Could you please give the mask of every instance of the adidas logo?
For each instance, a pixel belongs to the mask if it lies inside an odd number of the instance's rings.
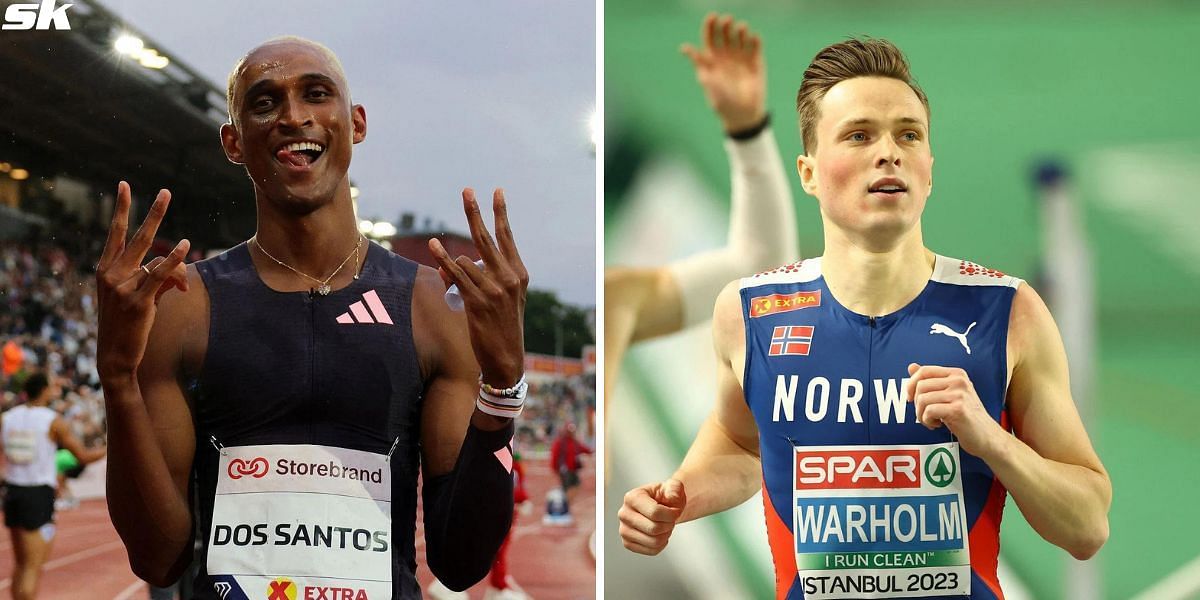
[[[363,300],[354,303],[349,307],[349,311],[340,315],[336,319],[337,323],[344,324],[372,324],[376,323],[392,325],[394,324],[375,290],[371,290],[363,294]]]

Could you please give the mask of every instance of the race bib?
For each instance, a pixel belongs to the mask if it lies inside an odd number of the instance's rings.
[[[862,598],[894,598],[970,594],[970,557],[957,442],[929,445],[877,446],[819,446],[794,448],[793,525],[798,576],[806,598],[812,600]]]
[[[385,455],[334,447],[307,445],[266,445],[222,448],[208,548],[207,569],[222,600],[260,599],[277,600],[328,598],[363,600],[388,599],[392,595],[391,472]]]
[[[36,447],[37,437],[34,431],[26,430],[9,430],[4,441],[6,458],[8,462],[15,465],[31,464],[36,456]]]

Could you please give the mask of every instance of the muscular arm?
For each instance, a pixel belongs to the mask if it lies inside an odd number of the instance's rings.
[[[716,406],[702,427],[674,478],[682,482],[687,495],[687,504],[679,521],[687,521],[723,511],[745,502],[759,490],[761,485],[761,470],[757,427],[744,398],[740,379],[745,353],[745,336],[737,281],[726,286],[717,299],[713,317],[714,343],[718,361]]]
[[[1076,559],[1084,560],[1095,554],[1105,542],[1109,534],[1108,517],[1112,492],[1110,479],[1094,450],[1071,397],[1066,356],[1057,328],[1046,306],[1032,288],[1023,284],[1016,293],[1010,323],[1009,344],[1014,363],[1007,401],[1015,436],[1003,435],[984,459],[1011,494],[1030,525],[1046,540],[1069,551]]]
[[[513,420],[498,418],[478,411],[475,407],[480,372],[468,338],[465,314],[448,310],[442,297],[445,287],[435,271],[422,267],[414,291],[414,333],[428,381],[423,399],[421,443],[426,554],[431,571],[451,590],[466,589],[485,576],[511,524],[513,505],[513,478],[494,453],[509,444],[514,432]],[[505,375],[514,383],[518,373]]]
[[[189,292],[167,292],[161,299],[143,360],[135,374],[102,378],[108,421],[107,499],[111,518],[126,547],[132,569],[141,578],[156,585],[168,585],[177,580],[192,559],[193,521],[188,493],[195,440],[191,415],[181,381],[185,340],[193,339],[198,326],[207,332],[207,296],[202,282],[194,267],[188,267]]]

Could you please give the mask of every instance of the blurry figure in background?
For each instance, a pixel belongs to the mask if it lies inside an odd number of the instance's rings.
[[[62,510],[78,508],[79,501],[71,491],[68,480],[78,478],[87,466],[81,463],[72,452],[64,448],[59,448],[55,455],[55,462],[58,482],[56,492],[55,510]]]
[[[24,360],[24,355],[20,345],[11,337],[4,345],[0,355],[2,374],[5,380],[11,377],[19,371]]]
[[[15,600],[35,599],[41,568],[48,554],[55,531],[53,520],[57,479],[55,456],[57,447],[61,446],[73,454],[81,464],[87,464],[103,458],[107,450],[103,447],[89,449],[71,432],[66,421],[47,405],[63,392],[58,383],[40,372],[30,375],[25,382],[26,403],[3,413],[0,429],[7,466],[5,478],[7,491],[4,500],[5,524],[9,529],[14,549],[15,562],[12,580],[12,595]]]
[[[551,446],[550,462],[551,466],[559,475],[565,503],[565,515],[561,523],[568,525],[573,522],[569,512],[580,483],[578,472],[582,467],[581,455],[590,454],[594,451],[575,436],[576,427],[574,422],[568,421],[562,429]]]
[[[699,50],[686,43],[681,49],[691,60],[704,95],[720,120],[726,136],[725,146],[731,163],[731,200],[728,238],[724,246],[659,267],[608,267],[605,272],[605,359],[604,376],[606,403],[610,401],[623,355],[631,343],[673,333],[710,319],[713,301],[728,280],[799,258],[793,199],[766,109],[766,73],[761,40],[744,22],[734,22],[733,17],[709,14],[700,30],[704,45]]]

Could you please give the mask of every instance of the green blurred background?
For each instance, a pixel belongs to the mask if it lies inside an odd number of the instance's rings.
[[[734,13],[763,35],[767,57],[769,109],[792,184],[803,256],[821,254],[821,224],[815,200],[803,194],[790,163],[801,150],[793,103],[803,70],[819,48],[854,34],[885,37],[904,50],[931,103],[935,185],[923,219],[925,242],[934,251],[1003,270],[1036,284],[1043,250],[1032,167],[1047,158],[1066,165],[1090,240],[1096,281],[1097,341],[1089,432],[1114,482],[1110,540],[1094,561],[1099,575],[1098,598],[1129,598],[1143,592],[1200,555],[1200,521],[1189,508],[1200,494],[1200,395],[1193,379],[1200,366],[1200,15],[1200,2],[1053,3],[849,2],[653,2],[606,0],[604,11],[605,134],[605,251],[608,264],[658,264],[723,241],[730,178],[719,124],[707,106],[679,44],[699,41],[699,25],[709,9]],[[609,423],[613,456],[605,526],[606,592],[632,589],[700,596],[695,577],[733,578],[742,597],[770,596],[773,586],[757,500],[746,511],[697,525],[684,557],[635,558],[620,547],[613,515],[627,487],[670,475],[712,402],[711,393],[691,377],[710,351],[706,327],[633,350],[625,362]],[[1032,532],[1009,498],[1001,541],[1003,559],[1034,598],[1058,598],[1069,588],[1069,556]],[[621,448],[648,438],[644,448]]]

